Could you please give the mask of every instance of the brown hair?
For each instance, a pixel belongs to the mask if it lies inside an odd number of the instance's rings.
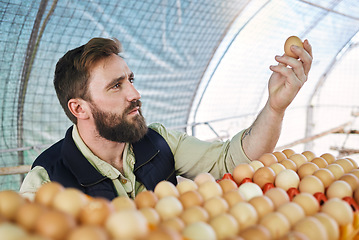
[[[63,109],[68,117],[73,123],[77,124],[77,119],[71,112],[68,107],[68,100],[76,98],[81,98],[85,100],[92,100],[88,92],[88,80],[90,76],[90,69],[99,61],[113,54],[119,54],[122,50],[121,44],[118,39],[93,38],[86,44],[69,51],[57,62],[55,71],[54,84],[57,96]]]

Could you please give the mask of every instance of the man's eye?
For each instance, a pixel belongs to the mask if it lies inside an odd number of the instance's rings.
[[[134,83],[135,78],[134,80],[134,78],[130,78],[129,81],[130,83]]]
[[[120,88],[121,84],[119,83],[116,84],[112,87],[115,89]]]

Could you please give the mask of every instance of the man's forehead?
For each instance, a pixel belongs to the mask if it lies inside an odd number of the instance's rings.
[[[117,77],[124,76],[129,76],[132,72],[123,58],[115,54],[112,54],[112,55],[106,58],[101,60],[94,66],[90,72],[90,76],[94,76],[95,77],[100,74],[102,77],[109,76],[107,77],[118,75]]]

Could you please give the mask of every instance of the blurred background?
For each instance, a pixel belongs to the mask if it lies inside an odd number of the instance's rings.
[[[274,56],[284,54],[283,45],[288,36],[295,35],[310,42],[313,48],[314,59],[308,81],[286,112],[283,128],[276,150],[290,148],[298,152],[309,150],[318,155],[329,152],[337,157],[348,156],[359,161],[359,119],[359,0],[234,0],[217,1],[209,0],[29,0],[0,0],[0,190],[9,189],[17,190],[34,159],[46,148],[62,138],[71,123],[66,117],[57,99],[52,83],[56,61],[69,50],[84,44],[94,37],[118,38],[122,42],[127,63],[136,76],[135,85],[142,95],[143,111],[148,123],[161,122],[168,128],[186,132],[204,140],[227,140],[240,130],[249,127],[264,105],[268,95],[267,85],[271,72],[268,67],[275,63]]]

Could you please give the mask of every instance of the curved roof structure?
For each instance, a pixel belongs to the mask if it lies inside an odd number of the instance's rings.
[[[267,83],[271,72],[268,67],[275,63],[274,56],[283,54],[283,43],[289,35],[296,35],[303,39],[308,39],[313,47],[314,60],[308,81],[287,111],[278,147],[295,147],[298,151],[313,150],[321,154],[325,151],[346,152],[342,149],[354,149],[358,140],[354,134],[326,134],[334,132],[348,132],[356,130],[359,98],[357,93],[359,70],[359,2],[355,0],[231,0],[223,1],[201,0],[140,0],[118,1],[97,0],[87,1],[59,0],[41,0],[17,1],[1,0],[0,5],[0,77],[0,106],[1,110],[0,127],[0,167],[27,165],[47,146],[62,138],[70,124],[58,102],[52,83],[55,64],[67,51],[85,43],[93,37],[119,38],[123,45],[125,59],[136,77],[135,85],[142,95],[143,111],[148,123],[160,122],[169,128],[185,131],[202,139],[227,139],[240,130],[249,126],[263,106],[267,98]],[[20,182],[16,175],[1,181],[13,186]]]

